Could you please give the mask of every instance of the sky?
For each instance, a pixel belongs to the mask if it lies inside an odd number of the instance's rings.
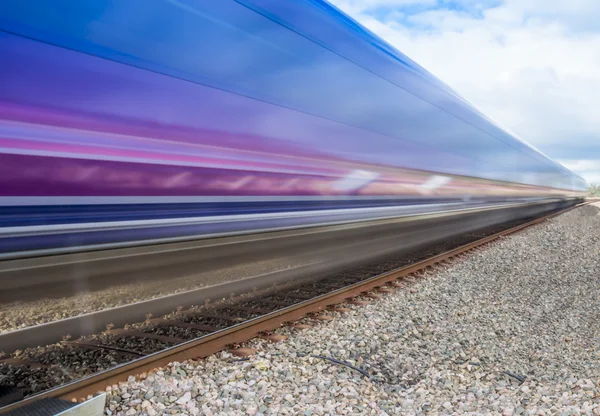
[[[584,177],[589,182],[600,182],[600,22],[600,0],[328,0],[414,60],[443,81],[487,115],[555,160]]]

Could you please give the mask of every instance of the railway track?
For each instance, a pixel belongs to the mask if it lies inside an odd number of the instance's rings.
[[[143,373],[175,361],[204,357],[227,348],[238,354],[250,352],[236,347],[241,343],[257,336],[276,341],[282,338],[270,332],[283,325],[288,325],[307,317],[314,320],[332,320],[335,312],[344,312],[346,303],[362,304],[385,293],[408,285],[412,279],[420,278],[437,269],[455,261],[497,239],[541,222],[573,208],[568,208],[531,220],[522,220],[488,228],[429,248],[346,272],[324,276],[320,279],[273,287],[259,291],[253,291],[197,306],[185,307],[193,297],[193,293],[177,294],[164,301],[173,309],[162,316],[156,317],[150,312],[141,320],[119,327],[109,324],[105,331],[72,339],[69,334],[85,321],[79,316],[55,324],[29,328],[23,334],[43,340],[49,331],[62,331],[62,341],[55,344],[16,351],[0,362],[2,378],[0,400],[0,413],[18,412],[23,406],[38,403],[42,400],[61,400],[66,403],[82,401],[109,386],[125,380],[130,376]],[[0,345],[11,346],[11,333],[0,335]],[[137,309],[150,311],[151,303]],[[172,307],[177,299],[181,305]],[[160,299],[150,301],[157,305]]]

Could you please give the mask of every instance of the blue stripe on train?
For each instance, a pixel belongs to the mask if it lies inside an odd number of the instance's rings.
[[[403,206],[421,204],[462,202],[460,198],[413,198],[415,199],[325,200],[253,201],[235,202],[175,203],[79,205],[16,206],[0,206],[0,227],[11,227],[45,225],[124,221],[212,216],[219,215],[235,215],[319,210],[359,208]],[[505,198],[492,198],[486,197],[485,202],[505,202],[510,200]],[[476,197],[470,201],[478,201]]]
[[[329,211],[323,210],[293,210],[305,215],[286,215],[279,210],[269,215],[254,216],[241,214],[222,218],[218,221],[214,221],[200,217],[177,224],[164,224],[159,220],[154,223],[138,225],[125,221],[102,228],[84,230],[82,224],[82,229],[68,230],[63,229],[30,231],[26,233],[14,232],[4,234],[4,238],[0,238],[0,257],[9,258],[19,252],[29,255],[57,254],[62,252],[81,251],[102,248],[109,248],[176,241],[234,234],[243,234],[280,229],[286,229],[356,221],[365,221],[437,212],[451,210],[502,205],[502,203],[478,202],[466,202],[460,203],[444,201],[444,204],[410,204],[367,208]]]

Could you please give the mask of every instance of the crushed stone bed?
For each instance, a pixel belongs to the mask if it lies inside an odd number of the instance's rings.
[[[261,340],[252,340],[248,345],[259,350],[258,354],[247,359],[240,359],[223,352],[204,360],[175,363],[151,373],[108,388],[106,415],[152,415],[175,414],[210,415],[332,415],[345,414],[388,415],[447,414],[553,415],[600,415],[600,219],[598,206],[585,206],[496,242],[466,259],[364,307],[352,307],[352,311],[302,332],[283,327],[279,332],[291,338],[273,345]]]

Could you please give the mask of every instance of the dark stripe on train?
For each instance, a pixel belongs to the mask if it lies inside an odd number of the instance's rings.
[[[108,204],[70,205],[8,206],[0,206],[0,227],[8,227],[86,223],[198,217],[286,212],[318,210],[364,208],[388,207],[442,203],[459,203],[465,200],[460,198],[438,198],[366,199],[348,200],[313,200],[259,201],[189,203]],[[523,198],[490,197],[474,198],[469,199],[470,202],[487,202],[492,203],[517,201]]]

